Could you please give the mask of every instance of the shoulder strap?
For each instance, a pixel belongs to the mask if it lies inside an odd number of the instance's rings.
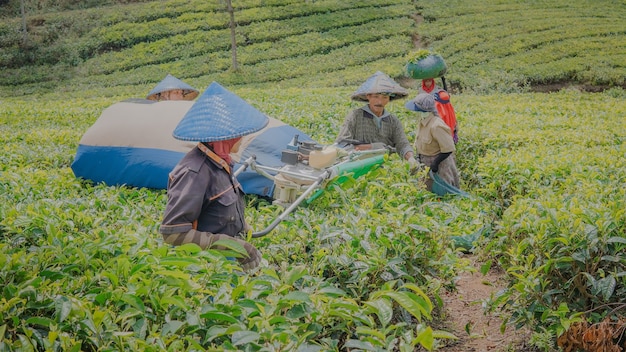
[[[198,143],[198,148],[206,155],[214,161],[220,165],[230,174],[231,174],[231,169],[227,162],[203,144],[202,143]]]

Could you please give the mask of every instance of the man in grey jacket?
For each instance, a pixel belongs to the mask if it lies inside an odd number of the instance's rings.
[[[415,158],[413,150],[405,134],[403,125],[397,117],[386,110],[385,106],[392,100],[403,98],[408,95],[408,91],[399,85],[387,75],[379,71],[372,76],[351,96],[352,100],[369,102],[364,106],[353,110],[347,115],[335,143],[341,143],[345,141],[355,141],[359,143],[354,148],[358,150],[377,149],[387,146],[393,147],[401,158],[408,161],[412,170],[418,168],[418,163]]]

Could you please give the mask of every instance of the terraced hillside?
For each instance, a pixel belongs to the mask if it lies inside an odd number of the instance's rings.
[[[76,86],[94,85],[107,87],[156,83],[168,72],[192,83],[216,80],[225,85],[277,82],[293,79],[308,79],[320,73],[341,72],[343,77],[356,81],[374,69],[392,70],[402,64],[402,58],[411,48],[410,35],[414,22],[409,16],[415,8],[406,0],[386,1],[373,0],[354,2],[320,1],[305,3],[301,1],[284,0],[271,2],[241,1],[236,13],[239,72],[230,72],[231,62],[230,35],[228,27],[228,16],[216,2],[191,1],[182,6],[176,1],[128,5],[121,12],[119,7],[78,11],[71,13],[42,15],[41,25],[55,27],[49,22],[58,22],[57,26],[65,25],[69,28],[64,38],[60,37],[48,48],[32,48],[35,55],[31,66],[11,67],[19,57],[18,37],[2,39],[11,42],[12,48],[6,49],[2,64],[9,67],[2,75],[2,84],[56,86],[61,77],[61,84]],[[19,22],[15,19],[5,26],[12,26],[14,31]],[[350,71],[353,77],[345,77]],[[10,31],[5,27],[4,34]]]
[[[622,1],[596,1],[586,0],[564,1],[557,0],[512,2],[508,1],[495,1],[481,2],[456,0],[422,5],[420,12],[425,24],[419,26],[418,33],[425,45],[434,47],[445,57],[451,67],[449,78],[461,91],[471,90],[477,93],[496,91],[500,92],[519,91],[525,87],[534,87],[538,90],[547,90],[569,85],[583,85],[590,90],[599,90],[613,86],[626,87],[626,3]]]
[[[573,84],[595,90],[625,85],[626,41],[626,4],[615,1],[573,1],[557,0],[511,4],[507,2],[426,2],[405,0],[325,1],[284,0],[235,2],[237,54],[240,70],[233,72],[228,13],[219,1],[176,1],[170,0],[27,15],[28,41],[24,44],[19,17],[5,18],[0,25],[0,87],[9,95],[57,89],[82,90],[97,87],[123,89],[134,85],[151,86],[170,73],[202,88],[214,80],[227,86],[265,84],[298,87],[316,87],[354,85],[376,70],[382,70],[399,79],[403,76],[404,57],[417,46],[428,48],[443,54],[449,66],[447,78],[453,91],[496,92],[523,91],[532,87],[547,89]]]

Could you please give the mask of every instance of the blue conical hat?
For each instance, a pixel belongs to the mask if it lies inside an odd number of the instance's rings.
[[[190,108],[175,129],[173,133],[174,138],[186,141],[209,142],[227,140],[247,135],[259,131],[268,124],[269,118],[236,95],[215,82],[212,83]]]
[[[374,75],[370,76],[351,96],[351,100],[363,101],[367,101],[367,94],[374,94],[381,93],[390,95],[390,100],[400,99],[405,97],[408,95],[408,91],[397,83],[392,78],[380,71],[377,71]]]
[[[157,100],[156,97],[157,94],[172,90],[179,89],[184,91],[187,99],[192,100],[199,94],[199,91],[196,89],[170,74],[168,74],[158,85],[149,92],[146,98],[152,100]]]

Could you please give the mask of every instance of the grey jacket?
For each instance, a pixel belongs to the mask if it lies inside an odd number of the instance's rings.
[[[345,119],[342,127],[336,139],[337,143],[345,139],[350,139],[357,140],[363,143],[383,143],[389,146],[394,147],[402,159],[407,152],[414,151],[407,138],[401,121],[394,114],[388,114],[382,117],[382,123],[379,129],[374,119],[374,115],[362,108],[357,108],[349,113]]]

